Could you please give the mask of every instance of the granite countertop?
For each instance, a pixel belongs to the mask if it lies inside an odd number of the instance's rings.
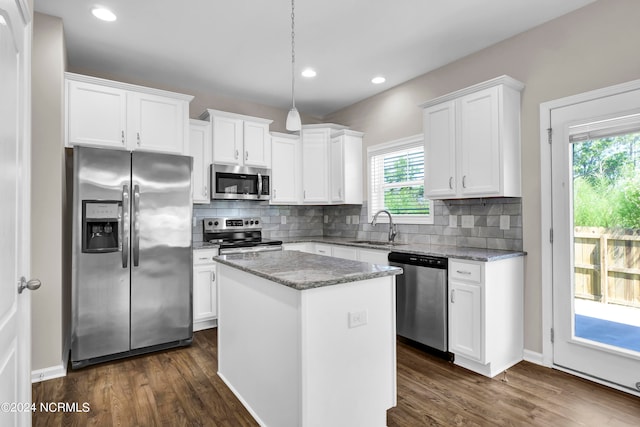
[[[435,256],[470,260],[488,262],[515,257],[525,256],[527,252],[519,251],[515,251],[447,246],[412,243],[395,243],[391,246],[385,242],[371,242],[363,243],[353,238],[327,237],[300,237],[296,238],[282,239],[284,243],[303,243],[307,242],[333,244],[398,252],[414,254]]]
[[[394,275],[402,274],[402,269],[397,267],[379,265],[356,261],[294,251],[275,251],[273,252],[259,252],[218,256],[215,260],[221,263],[289,287],[299,290],[309,289]]]

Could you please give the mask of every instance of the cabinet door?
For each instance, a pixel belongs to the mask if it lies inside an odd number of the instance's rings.
[[[242,156],[241,156],[243,136],[243,121],[239,119],[213,116],[212,120],[213,156],[213,163],[236,165],[242,165]]]
[[[210,127],[209,122],[195,120],[191,120],[189,140],[190,148],[189,152],[193,158],[192,181],[192,194],[194,203],[210,203],[209,182],[209,166],[211,162],[211,144]]]
[[[302,146],[303,202],[307,203],[329,203],[329,132],[325,130],[314,130],[303,131]]]
[[[494,87],[465,96],[460,99],[460,133],[459,137],[460,151],[460,194],[464,196],[488,196],[500,194],[500,176],[501,164],[499,122],[499,87]]]
[[[299,139],[280,138],[275,136],[272,139],[272,154],[271,185],[272,191],[270,204],[295,204],[299,203],[299,187],[301,178],[299,172],[300,168],[299,161]]]
[[[344,246],[338,245],[332,245],[332,256],[339,258],[351,260],[358,260],[357,248],[353,247]]]
[[[128,97],[128,106],[127,115],[128,121],[129,149],[180,154],[186,154],[188,150],[185,142],[185,128],[189,129],[187,123],[186,101],[148,94],[129,92]]]
[[[193,313],[194,331],[199,329],[196,323],[217,318],[217,305],[216,264],[210,264],[208,265],[200,265],[194,266],[193,287]]]
[[[331,188],[330,199],[331,203],[339,203],[344,202],[345,198],[344,187],[344,168],[345,164],[344,153],[344,138],[342,137],[331,138],[330,149],[330,179],[329,179]]]
[[[441,198],[455,196],[457,183],[456,172],[456,119],[455,102],[452,101],[425,109],[423,113],[423,124],[425,147],[425,192],[428,197]]]
[[[383,265],[388,265],[388,256],[389,252],[381,250],[358,248],[358,260],[374,264]]]
[[[450,280],[448,285],[449,289],[449,349],[452,353],[462,355],[466,357],[480,361],[482,356],[481,339],[482,324],[481,287],[479,284],[471,284]]]
[[[66,105],[67,137],[66,143],[70,146],[77,145],[84,145],[100,147],[126,149],[125,135],[126,127],[126,91],[94,84],[71,81],[67,81],[66,87],[67,93]]]
[[[270,143],[269,126],[268,124],[244,121],[243,125],[244,151],[244,165],[246,166],[261,167],[268,168],[270,164],[270,159],[271,155],[270,150]]]

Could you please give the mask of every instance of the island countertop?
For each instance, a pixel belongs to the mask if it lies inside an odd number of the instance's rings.
[[[380,265],[313,254],[296,251],[271,251],[217,256],[215,260],[221,263],[272,281],[298,290],[302,290],[358,281],[393,275],[402,274],[402,269],[397,267]]]

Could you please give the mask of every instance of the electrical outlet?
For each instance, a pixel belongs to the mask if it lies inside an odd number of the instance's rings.
[[[350,225],[351,223],[351,217],[352,216],[348,215],[346,217],[346,224]]]
[[[458,224],[458,219],[457,215],[449,215],[449,227],[454,228],[456,228]]]
[[[353,328],[366,325],[368,321],[368,317],[367,310],[362,310],[360,311],[348,312],[348,320],[349,328]]]
[[[356,225],[360,223],[360,219],[359,215],[353,215],[352,218],[352,224],[356,224]]]
[[[282,215],[281,218],[281,224],[287,224],[287,217],[284,215]]]
[[[328,215],[324,215],[324,223],[328,223],[329,222],[329,218]]]
[[[462,228],[473,228],[474,226],[474,215],[463,215],[462,214],[461,219]]]
[[[503,230],[509,230],[510,228],[510,216],[508,215],[500,215],[500,229]]]

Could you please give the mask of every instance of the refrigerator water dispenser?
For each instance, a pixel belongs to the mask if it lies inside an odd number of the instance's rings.
[[[82,252],[87,253],[99,253],[116,252],[120,250],[119,243],[119,227],[122,210],[120,201],[87,201],[83,201],[82,242]]]

